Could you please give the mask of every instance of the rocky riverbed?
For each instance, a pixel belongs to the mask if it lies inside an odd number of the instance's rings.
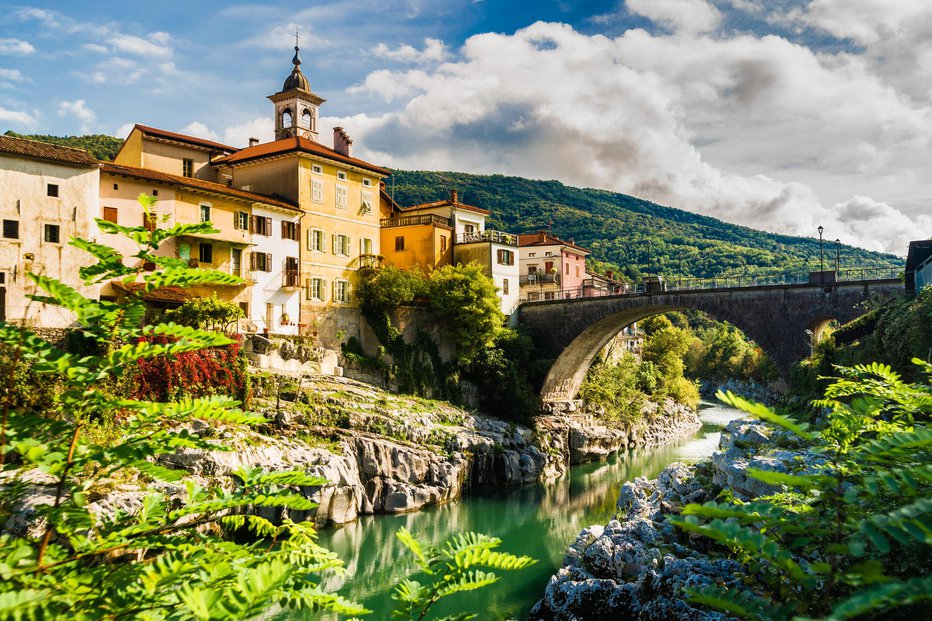
[[[620,490],[615,519],[606,524],[586,527],[568,549],[561,568],[549,581],[543,597],[535,606],[530,616],[531,621],[599,621],[613,619],[636,619],[640,621],[721,620],[730,617],[690,604],[686,596],[686,588],[701,589],[703,585],[740,586],[744,569],[739,563],[711,554],[707,540],[691,537],[675,529],[665,516],[678,513],[685,504],[705,502],[714,498],[726,487],[737,497],[745,500],[779,491],[747,475],[748,468],[784,471],[808,470],[817,465],[819,457],[798,450],[791,436],[757,421],[735,420],[722,431],[719,449],[709,460],[692,467],[677,462],[670,465],[654,480],[639,478],[624,484]]]

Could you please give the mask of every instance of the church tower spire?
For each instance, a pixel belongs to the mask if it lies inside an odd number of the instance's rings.
[[[282,89],[268,98],[275,106],[275,140],[291,137],[300,136],[318,142],[318,133],[317,128],[319,107],[325,100],[312,92],[308,81],[300,69],[301,62],[297,31],[295,37],[295,52],[292,60],[293,68],[289,76],[285,79]]]

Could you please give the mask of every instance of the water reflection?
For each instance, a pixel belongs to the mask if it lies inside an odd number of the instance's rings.
[[[499,583],[477,592],[456,595],[451,604],[436,606],[436,615],[449,614],[466,609],[477,611],[484,620],[522,619],[542,593],[547,581],[561,563],[566,547],[586,525],[606,523],[613,516],[620,483],[639,476],[654,477],[671,461],[696,461],[709,455],[716,448],[721,427],[741,414],[736,410],[704,402],[699,412],[704,425],[696,434],[675,444],[649,450],[635,450],[606,462],[574,466],[569,476],[551,485],[537,485],[507,490],[495,495],[465,498],[461,501],[415,513],[393,516],[366,516],[353,523],[322,531],[320,542],[344,559],[347,571],[345,576],[332,578],[324,583],[328,590],[341,589],[342,594],[363,604],[374,611],[370,619],[389,619],[392,606],[390,591],[395,582],[414,571],[407,552],[393,534],[403,525],[421,539],[439,544],[454,532],[475,531],[496,535],[505,541],[503,549],[516,554],[527,554],[540,560],[530,568],[509,575]]]

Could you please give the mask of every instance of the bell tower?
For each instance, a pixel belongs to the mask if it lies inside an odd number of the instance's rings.
[[[299,136],[318,142],[318,119],[319,107],[325,100],[312,92],[308,80],[300,70],[301,60],[299,53],[299,48],[296,34],[295,54],[292,60],[293,66],[291,74],[286,78],[281,91],[267,97],[275,106],[275,139],[280,140],[285,138]]]

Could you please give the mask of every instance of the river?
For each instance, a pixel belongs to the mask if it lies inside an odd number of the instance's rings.
[[[633,450],[604,462],[574,466],[568,476],[550,484],[509,488],[498,494],[466,497],[456,502],[410,514],[365,516],[350,524],[321,530],[320,543],[344,559],[347,574],[324,582],[326,590],[340,589],[342,595],[363,604],[374,612],[366,618],[376,621],[389,620],[393,602],[389,596],[394,584],[414,571],[408,551],[394,536],[398,528],[405,527],[421,540],[439,544],[454,532],[473,531],[494,535],[504,540],[500,550],[536,558],[538,563],[521,571],[503,572],[500,582],[478,591],[453,595],[448,601],[431,608],[431,618],[464,610],[476,611],[483,621],[526,619],[528,611],[540,597],[549,578],[561,564],[564,552],[582,528],[594,524],[604,524],[613,517],[620,484],[640,476],[652,478],[673,461],[695,462],[710,455],[716,449],[721,428],[731,420],[742,415],[738,410],[703,401],[699,414],[704,426],[695,434],[672,444],[645,450]]]

